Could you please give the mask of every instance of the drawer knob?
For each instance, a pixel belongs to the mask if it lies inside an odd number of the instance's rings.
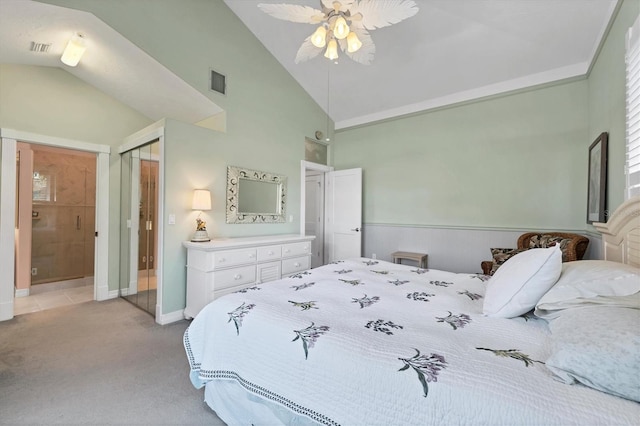
[[[249,258],[254,258],[255,256],[252,252],[250,255],[249,253]]]
[[[268,255],[271,255],[269,256],[274,255],[274,252],[270,250],[268,253]]]
[[[242,278],[241,274],[237,274],[234,276],[234,280],[238,280]]]
[[[284,251],[285,253],[289,253],[291,251],[289,249],[285,249]]]
[[[225,258],[220,258],[219,261],[219,263],[221,263],[225,262]]]
[[[300,267],[301,266],[299,262],[295,262],[294,265],[296,267]]]

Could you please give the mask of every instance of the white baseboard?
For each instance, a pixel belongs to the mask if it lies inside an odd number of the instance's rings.
[[[117,297],[117,289],[116,292],[115,290],[116,294],[114,297],[112,294],[114,292],[109,290],[108,285],[101,285],[95,284],[97,285],[96,292],[96,299],[97,301],[101,301],[111,299]]]
[[[125,296],[129,295],[129,288],[122,288],[124,289],[116,290],[111,291],[117,295],[115,297],[121,296]]]
[[[15,292],[15,297],[17,298],[21,297],[25,297],[29,296],[30,292],[30,289],[28,288],[24,289],[16,289]]]
[[[184,320],[184,310],[180,310],[171,312],[166,314],[161,314],[160,310],[161,310],[159,305],[156,305],[156,323],[161,324],[159,325],[164,325],[179,321]]]
[[[9,301],[11,302],[1,303],[0,304],[0,321],[11,320],[14,316],[14,311],[13,300]]]
[[[121,293],[120,294],[119,290],[110,290],[109,292],[108,290],[107,298],[110,299],[114,299],[119,297]],[[101,300],[105,300],[107,299],[103,299]]]

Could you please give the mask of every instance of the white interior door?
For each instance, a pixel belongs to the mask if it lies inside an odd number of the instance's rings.
[[[316,237],[311,244],[311,267],[314,268],[324,264],[324,172],[313,171],[307,173],[305,180],[305,235],[313,235]]]
[[[361,257],[362,249],[361,229],[362,225],[362,168],[326,172],[326,215],[325,219],[326,227],[326,245],[328,262],[355,257]]]

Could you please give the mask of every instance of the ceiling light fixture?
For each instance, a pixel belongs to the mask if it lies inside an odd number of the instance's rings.
[[[82,34],[76,33],[69,41],[61,57],[61,61],[65,64],[69,66],[74,67],[78,64],[84,53],[86,49],[86,45],[84,37]]]
[[[372,62],[375,51],[375,46],[369,32],[374,29],[389,26],[415,15],[419,11],[414,0],[342,0],[342,2],[330,0],[320,0],[321,11],[308,6],[289,4],[259,4],[258,7],[266,13],[276,18],[299,23],[319,24],[314,33],[305,39],[296,56],[295,62],[299,63],[315,57],[320,54],[326,45],[325,57],[333,61],[338,59],[338,48],[353,60],[367,65]]]

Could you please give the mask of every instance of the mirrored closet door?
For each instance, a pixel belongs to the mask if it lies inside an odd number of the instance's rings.
[[[120,296],[144,310],[155,316],[157,296],[156,267],[157,247],[158,187],[159,165],[159,142],[156,141],[121,154],[121,220],[120,275]]]

